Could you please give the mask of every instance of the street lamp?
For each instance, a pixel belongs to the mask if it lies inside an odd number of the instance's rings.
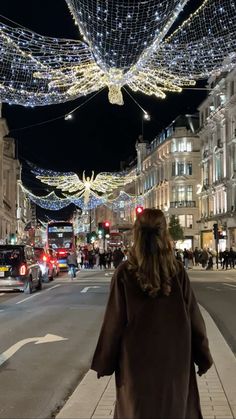
[[[144,121],[150,121],[151,119],[150,113],[149,115],[146,111],[143,111],[142,120],[142,137],[144,141]]]
[[[73,115],[70,113],[68,114],[66,114],[64,118],[65,120],[69,120],[73,119]]]

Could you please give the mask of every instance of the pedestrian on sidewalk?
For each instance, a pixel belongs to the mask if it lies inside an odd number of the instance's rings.
[[[115,418],[130,419],[202,419],[194,362],[198,367],[198,374],[202,376],[211,366],[213,361],[209,350],[204,321],[201,314],[186,271],[183,264],[175,259],[163,211],[155,209],[146,209],[137,217],[134,227],[134,244],[127,261],[121,263],[114,273],[104,319],[91,367],[99,377],[116,373],[116,397]]]

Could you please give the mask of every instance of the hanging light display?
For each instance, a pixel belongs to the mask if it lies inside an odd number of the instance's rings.
[[[70,199],[64,198],[60,198],[56,195],[54,191],[44,196],[39,196],[35,195],[25,187],[21,184],[21,187],[23,191],[28,197],[29,199],[37,205],[44,209],[56,211],[66,207],[72,203]]]
[[[134,195],[129,194],[124,191],[120,191],[118,196],[116,198],[108,200],[106,204],[112,211],[117,212],[118,212],[127,207],[132,208],[130,209],[134,208],[136,200],[136,196]]]
[[[57,211],[70,205],[73,204],[82,209],[82,211],[96,208],[98,206],[105,204],[105,199],[97,197],[90,196],[88,201],[85,202],[84,197],[78,198],[71,197],[63,198],[58,197],[54,191],[44,196],[38,196],[34,194],[21,184],[22,189],[31,201],[42,208],[49,210]]]
[[[33,165],[32,171],[41,182],[55,187],[63,192],[68,192],[70,195],[66,197],[74,200],[83,198],[84,202],[84,205],[88,204],[90,199],[98,200],[102,198],[106,199],[114,190],[131,182],[135,179],[135,176],[130,176],[119,173],[99,173],[96,177],[93,171],[91,177],[86,176],[84,171],[81,180],[78,175],[72,172],[56,172],[39,168]]]
[[[52,38],[39,35],[29,30],[3,20],[0,26],[0,100],[4,102],[29,106],[46,105],[69,101],[106,87],[109,89],[109,99],[111,103],[123,105],[122,88],[125,84],[134,91],[138,91],[164,99],[167,91],[180,92],[184,86],[193,86],[197,79],[202,79],[214,74],[218,75],[222,71],[229,71],[236,63],[236,9],[235,0],[203,0],[201,6],[185,20],[175,31],[171,29],[190,0],[138,0],[134,1],[120,0],[66,0],[70,10],[84,40],[82,41]]]

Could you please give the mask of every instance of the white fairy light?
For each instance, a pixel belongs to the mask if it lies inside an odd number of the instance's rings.
[[[0,24],[0,101],[28,106],[46,105],[70,101],[108,86],[110,103],[123,104],[122,87],[126,85],[133,90],[164,99],[167,91],[180,92],[184,86],[193,86],[197,80],[232,69],[236,61],[236,9],[235,0],[203,0],[201,6],[176,30],[171,32],[172,27],[189,0],[138,0],[134,1],[120,0],[66,0],[84,41],[77,41],[44,37],[24,28],[4,23]]]

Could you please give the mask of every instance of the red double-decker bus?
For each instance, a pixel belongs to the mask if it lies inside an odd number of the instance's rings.
[[[74,228],[73,223],[69,222],[61,222],[52,222],[48,223],[47,230],[47,247],[52,249],[56,251],[59,265],[60,269],[67,269],[67,258],[69,251],[74,250],[75,248],[75,239]]]

